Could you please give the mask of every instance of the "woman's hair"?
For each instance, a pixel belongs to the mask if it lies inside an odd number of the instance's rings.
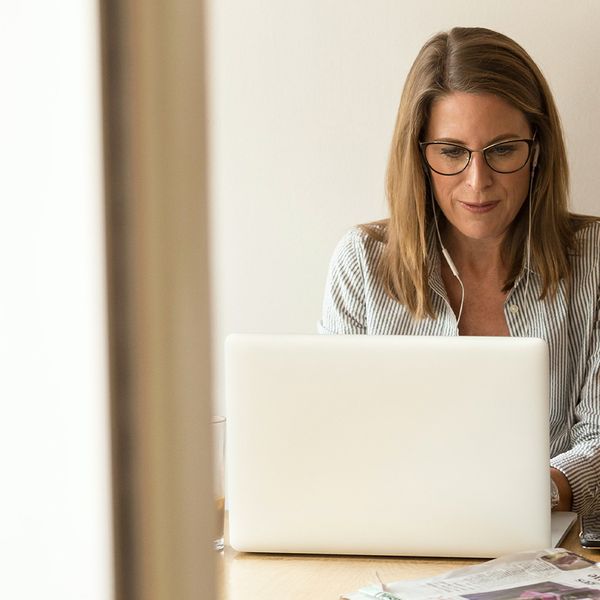
[[[386,188],[391,218],[383,222],[364,226],[365,232],[385,243],[379,273],[387,294],[407,307],[415,317],[435,316],[428,294],[428,271],[432,257],[428,256],[428,238],[434,225],[432,204],[429,200],[429,185],[419,145],[426,127],[433,101],[452,92],[495,94],[524,113],[539,144],[539,156],[531,197],[531,267],[541,276],[543,297],[555,294],[560,280],[570,274],[569,253],[573,251],[575,233],[587,219],[568,214],[568,164],[559,116],[547,82],[539,69],[524,49],[505,35],[483,28],[454,28],[448,32],[435,35],[421,49],[407,77],[400,101],[387,171]],[[507,233],[502,252],[508,275],[504,287],[505,292],[512,287],[522,268],[528,228],[528,207],[526,201]]]

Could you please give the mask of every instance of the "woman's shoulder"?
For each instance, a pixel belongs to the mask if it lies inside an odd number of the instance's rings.
[[[387,221],[377,221],[371,223],[356,225],[351,228],[346,232],[337,245],[336,254],[339,258],[344,257],[348,259],[358,259],[362,262],[366,259],[370,262],[379,256],[386,242]]]
[[[389,219],[384,219],[382,220],[376,221],[356,226],[355,229],[359,230],[362,235],[364,236],[366,241],[379,242],[377,243],[385,244],[387,240],[387,234],[389,223]]]
[[[575,239],[577,246],[577,254],[584,255],[591,253],[597,255],[600,248],[600,217],[572,214],[571,217],[571,223],[575,231]]]
[[[342,242],[357,244],[363,248],[379,246],[385,245],[387,238],[387,232],[388,220],[376,221],[364,224],[356,225],[349,229],[342,240]]]
[[[569,252],[569,257],[575,278],[583,277],[586,278],[590,276],[594,279],[600,279],[600,218],[596,217],[586,217],[579,215],[571,215],[571,223],[575,230],[573,247]]]
[[[345,272],[355,272],[363,276],[368,272],[376,270],[385,244],[386,226],[385,220],[354,226],[347,231],[339,241],[332,256],[331,267],[336,270],[341,270]]]

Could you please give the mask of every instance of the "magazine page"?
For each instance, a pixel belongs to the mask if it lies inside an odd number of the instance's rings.
[[[366,600],[376,598],[382,600],[523,600],[528,599],[551,600],[571,600],[600,599],[600,563],[596,563],[564,549],[557,548],[534,552],[526,552],[499,558],[477,565],[456,570],[428,579],[374,584],[342,597],[348,600]]]

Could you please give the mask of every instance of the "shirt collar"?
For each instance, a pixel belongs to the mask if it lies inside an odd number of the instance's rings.
[[[439,294],[445,297],[446,293],[445,287],[441,275],[441,266],[439,245],[434,227],[430,227],[427,237],[428,276],[428,282],[430,287]]]

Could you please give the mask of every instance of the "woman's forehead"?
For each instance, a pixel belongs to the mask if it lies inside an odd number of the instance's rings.
[[[466,144],[485,145],[500,139],[510,137],[530,137],[532,133],[530,126],[524,113],[502,98],[493,94],[487,93],[480,94],[460,92],[451,92],[436,99],[431,105],[426,130],[427,139],[441,139]]]

